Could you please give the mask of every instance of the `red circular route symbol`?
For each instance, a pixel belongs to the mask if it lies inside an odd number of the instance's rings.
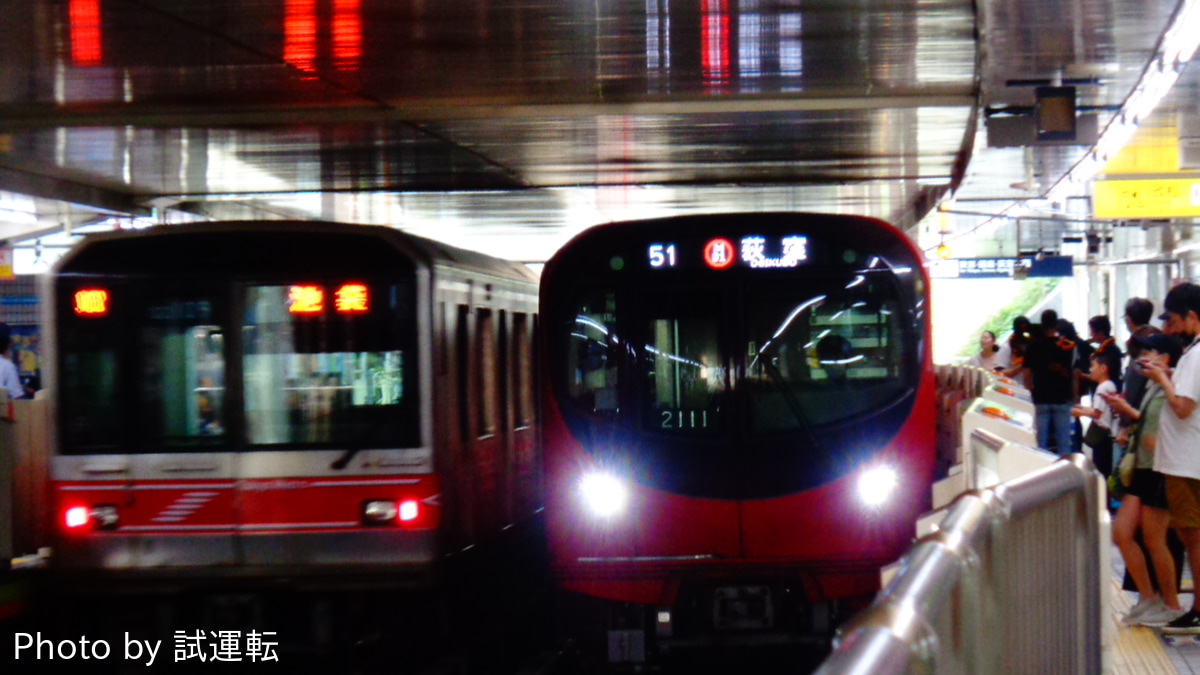
[[[705,246],[703,252],[705,262],[710,267],[717,270],[724,269],[730,266],[734,263],[736,255],[734,245],[728,240],[722,238],[718,238],[709,241]]]

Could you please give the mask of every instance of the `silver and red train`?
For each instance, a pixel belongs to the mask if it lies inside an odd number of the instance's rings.
[[[533,361],[537,278],[523,266],[403,234],[392,228],[294,222],[242,222],[161,227],[91,236],[69,252],[47,278],[44,340],[50,409],[51,491],[56,524],[55,568],[143,577],[340,575],[359,581],[374,571],[394,580],[427,574],[444,555],[475,546],[528,519],[541,503]]]
[[[880,589],[880,567],[897,560],[912,542],[916,517],[928,508],[935,469],[934,371],[931,357],[928,284],[919,253],[904,235],[881,221],[861,217],[795,214],[731,214],[670,218],[598,226],[579,235],[549,261],[542,274],[540,313],[544,332],[544,437],[547,533],[552,574],[563,589],[628,609],[608,626],[641,634],[646,646],[725,632],[801,632]],[[608,645],[630,643],[627,633]]]

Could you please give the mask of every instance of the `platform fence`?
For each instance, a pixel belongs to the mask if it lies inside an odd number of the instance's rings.
[[[869,609],[840,628],[832,653],[815,673],[822,675],[972,674],[1048,673],[1090,675],[1103,672],[1103,616],[1109,530],[1102,480],[1084,455],[1075,454],[1007,483],[961,495],[931,533],[919,539],[900,565],[900,571]]]

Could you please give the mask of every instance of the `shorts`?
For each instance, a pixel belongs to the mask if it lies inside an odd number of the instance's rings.
[[[1169,508],[1165,484],[1165,475],[1150,469],[1135,469],[1132,474],[1131,483],[1126,489],[1126,493],[1138,497],[1143,506],[1164,510]]]
[[[1176,476],[1169,475],[1165,477],[1166,490],[1171,518],[1170,523],[1170,528],[1200,528],[1200,480]]]

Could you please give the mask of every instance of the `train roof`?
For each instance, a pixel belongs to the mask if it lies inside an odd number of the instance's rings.
[[[354,234],[377,237],[387,241],[422,265],[430,267],[447,266],[529,283],[538,283],[537,275],[524,264],[457,247],[407,233],[399,229],[385,226],[349,224],[320,221],[222,221],[160,226],[139,230],[124,230],[88,235],[61,259],[55,267],[55,273],[72,271],[80,261],[87,258],[86,252],[108,242],[127,240],[153,241],[161,237],[188,237],[213,234],[261,233],[286,235],[311,233],[322,234]],[[137,265],[132,259],[130,265]]]

